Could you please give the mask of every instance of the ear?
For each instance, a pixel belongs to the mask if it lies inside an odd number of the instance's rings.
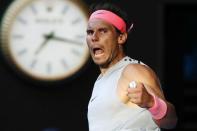
[[[126,42],[128,34],[127,33],[123,33],[119,35],[118,38],[118,44],[122,45],[123,44]]]

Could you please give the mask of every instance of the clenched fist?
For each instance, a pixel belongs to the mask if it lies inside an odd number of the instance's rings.
[[[129,88],[127,89],[128,93],[127,96],[129,97],[129,101],[143,108],[149,108],[153,106],[154,105],[154,101],[153,97],[147,90],[143,83],[138,82],[137,84],[136,82],[136,87],[134,88]]]

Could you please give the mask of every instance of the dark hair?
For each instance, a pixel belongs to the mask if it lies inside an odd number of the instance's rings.
[[[116,14],[124,20],[126,24],[126,30],[128,31],[132,23],[132,22],[129,18],[127,12],[120,8],[120,6],[119,6],[114,3],[107,1],[108,2],[104,1],[100,1],[102,2],[93,3],[90,7],[90,14],[91,14],[96,11],[98,10],[102,10],[101,9],[110,11]],[[119,29],[118,32],[120,33]]]

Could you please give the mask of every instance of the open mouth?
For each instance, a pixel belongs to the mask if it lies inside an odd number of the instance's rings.
[[[99,48],[93,48],[93,52],[95,56],[98,56],[103,55],[104,51],[103,49]]]

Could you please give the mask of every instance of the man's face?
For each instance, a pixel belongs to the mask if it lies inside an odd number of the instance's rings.
[[[118,38],[119,34],[117,33],[115,28],[110,24],[102,20],[98,19],[95,19],[88,22],[87,33],[87,35],[86,40],[93,60],[97,65],[102,66],[106,66],[106,65],[111,63],[115,57],[119,52],[120,51],[118,42]]]

